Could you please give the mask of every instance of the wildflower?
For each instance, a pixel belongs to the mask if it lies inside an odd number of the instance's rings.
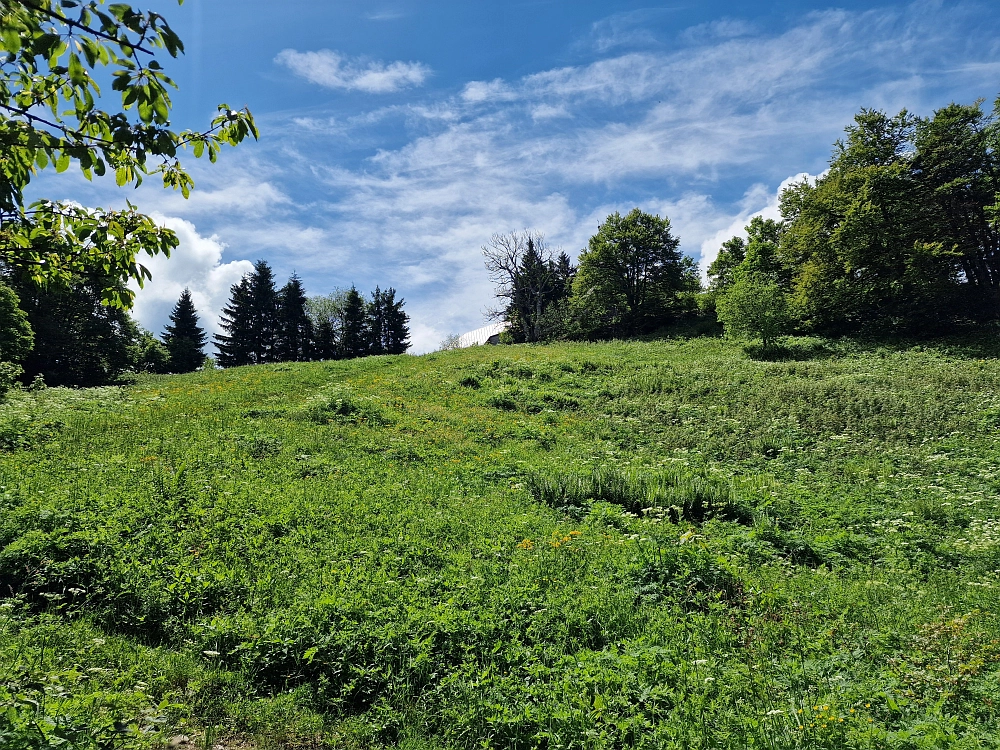
[[[516,546],[518,549],[529,550],[533,549],[534,545],[531,540],[526,538]]]

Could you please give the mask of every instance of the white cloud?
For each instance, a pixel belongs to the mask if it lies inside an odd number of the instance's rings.
[[[206,237],[199,234],[194,224],[183,219],[154,214],[155,221],[177,232],[180,243],[169,258],[159,256],[139,259],[151,272],[153,277],[141,290],[132,282],[136,296],[133,314],[142,326],[157,334],[161,333],[169,318],[169,314],[184,288],[189,288],[202,326],[210,336],[220,331],[219,322],[222,308],[228,300],[231,286],[252,270],[252,263],[248,260],[222,261],[225,246],[216,235]]]
[[[532,74],[517,80],[473,81],[436,110],[448,112],[402,147],[379,151],[358,168],[317,168],[329,198],[323,209],[330,231],[324,257],[334,255],[359,278],[374,279],[402,290],[415,323],[415,351],[433,348],[444,335],[476,328],[494,301],[479,250],[491,233],[529,226],[544,231],[552,242],[575,254],[609,212],[639,206],[671,217],[684,249],[706,267],[724,240],[739,233],[755,214],[778,218],[776,186],[789,174],[804,168],[820,171],[833,142],[861,105],[924,110],[941,96],[942,80],[912,75],[918,68],[960,69],[963,85],[987,83],[997,49],[967,44],[967,27],[942,22],[941,12],[914,5],[906,11],[813,13],[781,34],[766,34],[732,21],[707,25],[688,34],[681,50],[634,52]],[[712,196],[718,186],[731,180],[745,185],[743,198],[724,202]]]
[[[422,85],[431,73],[431,69],[422,63],[397,61],[387,64],[380,61],[371,61],[360,58],[349,58],[335,51],[326,49],[313,52],[301,52],[291,49],[285,49],[276,56],[275,62],[284,65],[298,75],[313,83],[329,88],[356,90],[372,93],[392,93],[409,87]]]
[[[776,191],[770,191],[765,185],[755,184],[745,194],[739,205],[739,210],[735,215],[718,209],[707,199],[704,209],[697,214],[701,229],[683,236],[690,239],[685,243],[690,252],[698,260],[703,277],[709,265],[715,260],[723,242],[735,236],[746,238],[745,228],[755,216],[759,216],[765,219],[781,220],[779,201],[781,193],[791,184],[807,180],[814,183],[819,176],[801,173],[789,177],[782,181]]]
[[[373,21],[389,21],[398,20],[406,17],[406,13],[396,10],[383,10],[367,15],[366,18]]]
[[[513,101],[519,97],[513,88],[499,78],[491,81],[472,81],[467,83],[462,92],[461,96],[467,102],[473,103]]]
[[[456,93],[429,95],[417,102],[359,112],[302,110],[271,126],[282,136],[256,145],[252,160],[239,149],[235,167],[209,169],[189,202],[147,194],[164,215],[191,218],[217,247],[217,261],[201,268],[221,267],[221,243],[238,249],[238,257],[268,258],[280,276],[298,269],[312,294],[357,282],[359,289],[394,286],[408,302],[415,352],[433,350],[445,335],[479,327],[494,299],[479,250],[493,232],[533,227],[574,255],[610,212],[638,207],[670,217],[686,251],[707,267],[724,239],[740,233],[754,214],[777,217],[777,188],[788,174],[823,170],[833,141],[862,105],[927,113],[953,99],[968,101],[993,92],[1000,53],[995,18],[973,5],[928,3],[861,13],[833,11],[804,16],[778,34],[729,22],[712,23],[658,44],[515,78],[469,82]],[[313,81],[361,90],[364,71],[385,72],[392,66],[354,61],[332,52],[302,53],[286,50],[282,62]],[[602,27],[608,51],[648,39],[636,16]],[[161,297],[161,310],[170,308],[186,279],[177,278]],[[359,162],[358,149],[382,146]],[[394,146],[376,140],[389,133]]]

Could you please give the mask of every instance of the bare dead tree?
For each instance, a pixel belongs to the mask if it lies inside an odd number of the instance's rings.
[[[482,249],[486,267],[496,287],[496,298],[507,301],[503,308],[490,310],[489,315],[495,319],[503,319],[520,328],[526,341],[538,341],[541,337],[541,321],[544,308],[561,287],[557,266],[552,252],[547,249],[543,234],[525,229],[503,234],[494,234]]]

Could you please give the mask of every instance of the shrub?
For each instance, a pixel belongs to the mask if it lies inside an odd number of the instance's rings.
[[[728,334],[761,340],[764,351],[772,350],[781,336],[789,332],[792,322],[786,295],[777,283],[760,276],[753,275],[740,278],[716,303],[716,314]]]

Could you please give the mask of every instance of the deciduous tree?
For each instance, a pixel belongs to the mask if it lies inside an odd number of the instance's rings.
[[[36,172],[51,166],[60,173],[76,163],[88,179],[112,171],[118,185],[139,185],[145,176],[156,175],[164,185],[188,195],[194,183],[178,158],[185,148],[214,162],[223,144],[235,145],[258,132],[249,111],[222,106],[205,131],[173,131],[169,125],[171,81],[163,70],[161,51],[174,58],[184,50],[181,41],[159,13],[138,11],[126,4],[103,4],[102,0],[6,0],[0,3],[0,48],[7,56],[0,68],[0,262],[34,284],[67,283],[83,272],[107,282],[98,292],[103,302],[129,307],[134,293],[122,282],[132,279],[140,285],[151,276],[139,260],[140,254],[168,253],[178,244],[177,236],[131,206],[118,212],[44,200],[25,206],[24,192]],[[96,78],[107,76],[118,99],[104,110]]]
[[[628,332],[646,329],[666,322],[676,307],[679,293],[698,289],[695,263],[679,251],[679,239],[672,234],[670,220],[646,213],[636,208],[623,217],[617,212],[606,219],[579,258],[579,268],[574,281],[574,296],[612,332]]]
[[[541,234],[528,230],[503,234],[495,234],[482,249],[487,269],[496,287],[496,296],[505,302],[504,308],[494,314],[510,323],[512,333],[517,340],[532,342],[544,338],[544,314],[549,306],[569,295],[569,281],[574,271],[567,255],[563,253],[557,258],[549,251]]]

